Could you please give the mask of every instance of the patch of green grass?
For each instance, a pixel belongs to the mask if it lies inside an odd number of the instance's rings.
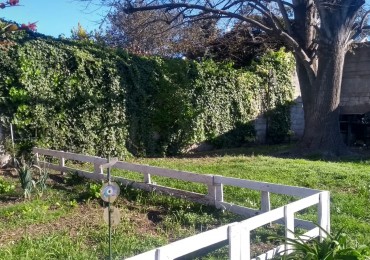
[[[264,147],[255,152],[249,151],[243,155],[216,157],[190,158],[130,159],[131,162],[205,174],[210,174],[326,190],[331,191],[331,221],[333,232],[343,229],[355,243],[370,244],[370,214],[368,208],[370,201],[370,161],[361,160],[329,162],[321,160],[291,159],[266,156],[268,148]],[[188,236],[222,225],[244,219],[242,217],[210,207],[155,193],[150,193],[127,186],[121,186],[121,197],[114,203],[121,211],[122,221],[115,229],[113,236],[113,253],[119,258],[131,256]],[[97,220],[76,229],[73,236],[65,229],[23,238],[0,248],[0,259],[104,259],[107,255],[107,225],[101,221],[100,212]],[[12,229],[32,224],[43,224],[52,221],[58,222],[62,218],[67,219],[82,207],[90,206],[97,209],[105,205],[93,198],[88,199],[84,197],[90,186],[90,182],[75,182],[71,179],[67,186],[50,188],[43,198],[6,205],[0,207],[0,234]],[[234,187],[224,186],[225,201],[258,209],[260,205],[260,192]],[[281,225],[269,228],[259,229],[252,233],[255,253],[262,253],[266,243],[271,246],[275,243],[269,240],[269,236],[282,233]],[[151,179],[158,184],[201,193],[207,193],[207,186],[174,180],[170,178],[154,177]],[[297,199],[291,196],[271,194],[272,207],[276,208]],[[130,179],[143,181],[141,174],[113,169],[112,174]],[[296,215],[301,218],[316,221],[317,207],[311,207]],[[227,246],[209,255],[199,259],[224,259],[227,255]],[[79,168],[93,170],[91,165],[78,165]],[[274,152],[278,151],[278,147],[274,147]]]
[[[71,212],[72,208],[68,204],[66,200],[60,199],[65,197],[64,192],[53,191],[55,192],[47,192],[46,198],[37,198],[30,200],[26,200],[19,203],[9,205],[0,207],[0,232],[10,228],[14,228],[29,225],[31,224],[44,223],[54,220]]]
[[[206,157],[202,158],[177,158],[155,159],[137,159],[133,162],[156,166],[206,174],[212,174],[259,181],[327,190],[331,192],[331,222],[333,230],[337,231],[344,227],[345,232],[360,243],[370,244],[370,214],[368,208],[370,201],[370,160],[341,161],[333,162],[315,160],[278,158],[267,156],[243,156]],[[259,194],[254,192],[232,187],[225,187],[225,200],[251,207],[259,207]],[[274,208],[292,201],[292,196],[271,195],[271,200]],[[306,218],[314,220],[314,210],[310,210]],[[186,190],[189,186],[178,187]]]

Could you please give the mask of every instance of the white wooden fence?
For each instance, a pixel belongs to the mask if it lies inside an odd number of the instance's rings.
[[[325,231],[330,232],[330,209],[329,192],[306,188],[260,182],[214,175],[199,174],[119,161],[111,167],[141,173],[144,181],[139,182],[120,177],[112,177],[115,181],[144,190],[164,193],[200,203],[211,205],[249,218],[243,221],[229,224],[172,243],[129,258],[131,260],[155,260],[174,259],[221,242],[229,242],[229,259],[233,260],[240,259],[247,260],[251,259],[250,244],[250,233],[257,228],[273,222],[283,224],[285,228],[285,238],[294,238],[294,230],[299,227],[308,231],[300,237],[304,239],[319,237],[323,240],[325,233],[312,222],[295,218],[295,213],[312,206],[317,205],[318,211],[317,222]],[[76,172],[81,176],[98,180],[105,179],[101,165],[107,163],[107,159],[99,157],[45,149],[33,148],[36,158],[40,155],[55,157],[59,159],[59,164],[55,164],[39,161],[40,166],[63,172]],[[239,187],[253,190],[260,191],[261,205],[259,210],[249,208],[224,201],[223,190],[224,185]],[[162,176],[206,185],[208,189],[207,195],[163,186],[151,182],[151,176]],[[301,199],[275,209],[271,209],[270,200],[270,193],[281,194],[300,197]],[[94,172],[88,172],[65,166],[65,160],[71,160],[90,163],[94,164]],[[280,252],[289,253],[289,245],[283,244],[259,256],[254,259],[269,259]]]

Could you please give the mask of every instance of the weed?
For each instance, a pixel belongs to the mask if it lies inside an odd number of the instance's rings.
[[[101,197],[100,193],[103,183],[93,182],[87,182],[84,186],[84,192],[81,194],[80,199],[82,199],[84,201],[88,201],[100,198]]]
[[[38,169],[38,173],[39,173],[37,177],[37,181],[35,183],[35,187],[38,192],[39,197],[43,197],[42,196],[44,192],[47,188],[46,182],[49,176],[49,172],[47,171],[45,167],[43,168],[38,167],[40,166],[34,165],[35,168]]]
[[[9,193],[15,190],[15,185],[11,183],[6,181],[2,178],[0,176],[0,194],[4,194]]]
[[[20,179],[21,186],[24,192],[24,197],[25,199],[29,199],[31,198],[31,194],[34,189],[38,192],[39,197],[43,197],[42,196],[47,187],[46,184],[47,178],[48,180],[49,174],[45,167],[43,169],[36,165],[34,165],[30,166],[30,165],[23,161],[19,164],[17,160],[16,163],[16,170],[19,176],[19,181]]]
[[[26,199],[30,199],[31,197],[31,193],[33,189],[35,186],[35,182],[32,178],[32,172],[31,168],[28,164],[24,163],[15,168],[18,173],[22,189],[23,189],[24,193],[24,198]]]

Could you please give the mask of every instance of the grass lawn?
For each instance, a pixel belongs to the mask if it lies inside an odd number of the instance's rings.
[[[13,192],[0,195],[0,259],[104,259],[107,255],[107,226],[102,219],[103,205],[99,199],[94,199],[95,184],[78,182],[59,175],[53,175],[46,193],[39,199],[35,194],[32,200],[26,201],[20,198],[21,194],[19,187]],[[282,147],[254,148],[224,151],[221,157],[216,154],[207,157],[191,158],[139,159],[129,159],[133,162],[207,174],[215,174],[239,178],[285,184],[331,191],[331,224],[334,232],[343,228],[355,243],[370,245],[370,211],[367,207],[370,203],[370,161],[359,160],[331,162],[303,159],[289,159],[270,156],[267,153]],[[240,220],[240,217],[204,206],[184,201],[171,197],[152,194],[122,186],[122,196],[113,204],[120,209],[122,218],[120,224],[114,229],[113,240],[114,256],[126,257],[166,244],[174,240],[224,224]],[[251,207],[259,207],[259,193],[237,188],[225,187],[225,196],[227,201]],[[205,187],[165,178],[152,178],[156,182],[170,186],[205,192]],[[292,200],[288,196],[272,196],[273,208]],[[17,182],[17,178],[9,172],[2,172],[7,182]],[[114,170],[113,174],[139,178],[136,174]],[[314,212],[308,212],[306,218],[314,220]],[[223,259],[222,252],[218,258],[215,254],[212,259]]]

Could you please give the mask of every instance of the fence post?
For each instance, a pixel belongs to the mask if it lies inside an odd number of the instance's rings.
[[[210,199],[210,203],[214,205],[218,208],[217,203],[218,202],[223,202],[224,199],[223,194],[223,184],[221,183],[216,183],[214,179],[214,176],[212,176],[213,182],[212,180],[212,184],[209,184],[208,187],[208,196]]]
[[[318,214],[318,223],[320,227],[321,227],[319,232],[320,240],[321,241],[328,236],[327,235],[323,230],[324,230],[329,233],[330,233],[330,195],[328,191],[324,191],[319,194]]]
[[[144,183],[149,184],[153,183],[151,181],[151,175],[148,173],[144,173],[143,175],[144,179]]]
[[[214,184],[215,188],[215,196],[216,202],[222,202],[224,201],[223,188],[223,184],[221,183],[216,183]]]
[[[155,260],[170,260],[171,258],[167,255],[163,249],[159,248],[158,247],[155,253]]]
[[[230,225],[228,228],[229,251],[229,260],[240,260],[241,258],[241,247],[242,249],[241,242],[241,238],[240,225],[234,224],[235,225]]]
[[[36,164],[38,165],[39,163],[39,153],[35,153]]]
[[[285,229],[285,238],[288,239],[294,239],[294,231],[295,233],[294,226],[294,213],[291,209],[289,205],[285,205],[287,206],[284,206],[284,211]],[[290,254],[291,252],[292,246],[289,244],[287,244],[291,242],[287,240],[285,244],[285,254]]]
[[[248,227],[245,227],[241,229],[241,255],[240,259],[243,260],[250,260],[251,255],[251,251],[250,246],[251,246],[250,239],[250,231]]]
[[[65,165],[65,158],[63,157],[61,157],[59,161],[59,165],[60,167],[64,167]],[[64,175],[64,171],[62,169],[60,173],[60,174]]]
[[[101,164],[94,163],[94,173],[99,174],[104,174],[102,167],[100,167]]]
[[[266,191],[261,191],[261,211],[264,212],[262,213],[267,212],[271,210],[270,199],[270,193]]]

